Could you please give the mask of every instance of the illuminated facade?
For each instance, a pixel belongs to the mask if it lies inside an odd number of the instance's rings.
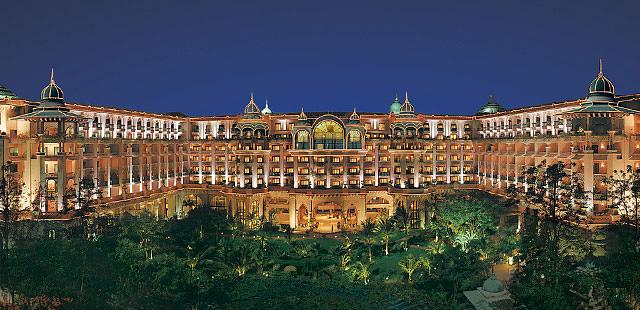
[[[103,192],[100,211],[111,212],[148,210],[159,216],[179,216],[185,212],[185,201],[224,209],[251,225],[262,219],[303,230],[312,227],[323,232],[357,229],[362,220],[392,213],[399,205],[408,208],[414,227],[424,226],[429,217],[429,193],[435,189],[477,188],[501,192],[512,184],[523,186],[519,179],[524,168],[544,162],[551,164],[560,161],[577,163],[574,169],[582,178],[586,189],[591,192],[586,214],[599,221],[614,219],[606,208],[606,192],[601,180],[615,169],[640,165],[639,119],[635,114],[640,108],[640,94],[616,96],[613,85],[601,71],[591,84],[586,98],[506,111],[491,99],[475,116],[449,116],[417,114],[407,94],[404,100],[394,99],[388,113],[310,113],[273,113],[268,106],[261,110],[252,97],[239,115],[196,117],[156,114],[64,102],[63,90],[53,80],[43,89],[40,102],[19,99],[8,89],[0,87],[0,130],[6,133],[2,145],[5,159],[15,162],[25,184],[24,207],[37,207],[45,216],[57,217],[65,204],[64,193],[76,189],[82,179],[92,180]]]

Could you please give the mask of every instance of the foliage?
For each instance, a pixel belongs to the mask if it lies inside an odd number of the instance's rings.
[[[640,169],[634,169],[629,165],[626,169],[621,171],[615,170],[613,175],[606,178],[605,181],[609,191],[612,203],[612,207],[618,209],[619,213],[622,217],[623,221],[634,226],[636,242],[640,242],[640,219],[639,215],[640,201]]]
[[[385,216],[380,216],[377,221],[374,230],[380,237],[385,246],[385,256],[389,256],[389,243],[392,236],[395,231],[394,225],[392,221],[389,217]]]
[[[422,260],[417,258],[412,255],[408,255],[404,260],[399,263],[399,265],[403,272],[407,274],[407,276],[408,282],[412,282],[412,278],[413,274],[416,270],[422,266]]]
[[[523,174],[523,179],[525,186],[518,188],[512,187],[509,191],[529,204],[529,207],[533,207],[539,210],[543,216],[551,220],[557,220],[560,218],[573,215],[578,210],[583,207],[586,201],[586,193],[583,188],[583,184],[575,171],[575,163],[568,165],[563,162],[547,165],[546,161],[542,161],[539,165],[526,168]]]

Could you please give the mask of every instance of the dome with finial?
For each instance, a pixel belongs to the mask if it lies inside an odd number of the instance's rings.
[[[261,112],[259,108],[255,103],[254,100],[253,94],[252,92],[250,99],[250,100],[244,109],[244,114],[260,114]]]
[[[306,114],[305,115],[304,109],[302,106],[300,114],[298,116],[298,120],[297,118],[296,124],[301,125],[309,125],[309,121]]]
[[[410,102],[408,96],[408,92],[405,93],[405,98],[404,102],[400,108],[400,113],[403,114],[415,114],[414,107]]]
[[[62,89],[55,83],[54,78],[54,72],[52,67],[50,81],[50,83],[42,90],[41,95],[41,101],[46,102],[60,103],[64,103],[64,95]]]
[[[390,113],[393,114],[398,114],[400,113],[400,109],[402,105],[398,98],[397,93],[390,107]]]
[[[18,97],[11,90],[7,88],[2,85],[0,85],[0,100],[3,99],[13,99]]]
[[[487,102],[476,114],[477,115],[481,115],[492,114],[505,111],[506,109],[496,102],[494,96],[490,95]]]
[[[601,96],[612,97],[615,95],[615,91],[613,83],[606,77],[604,76],[603,71],[602,60],[600,60],[599,72],[596,78],[590,83],[589,88],[589,96]]]
[[[503,285],[496,277],[494,273],[489,278],[484,281],[483,284],[482,289],[487,292],[492,293],[499,293],[503,291],[504,290]]]
[[[298,117],[298,120],[302,121],[306,121],[308,119],[305,113],[304,114],[304,109],[302,106],[301,111],[301,112]]]
[[[357,114],[355,107],[352,113],[349,118],[349,123],[354,124],[356,124],[360,122],[360,117],[358,113]]]
[[[265,107],[262,111],[262,113],[263,115],[272,114],[271,108],[270,110],[268,103],[268,100],[265,100]]]

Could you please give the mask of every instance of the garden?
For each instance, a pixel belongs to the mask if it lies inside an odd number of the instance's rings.
[[[1,286],[18,308],[211,309],[279,309],[289,307],[301,309],[472,309],[462,292],[476,289],[500,266],[508,266],[506,286],[516,305],[532,309],[558,309],[577,308],[593,302],[617,309],[637,309],[640,292],[640,258],[630,229],[619,225],[597,230],[586,230],[562,221],[546,221],[536,216],[504,217],[513,213],[515,201],[478,191],[449,192],[435,205],[428,226],[417,229],[412,228],[407,211],[401,208],[392,216],[362,223],[362,229],[359,233],[319,235],[244,228],[241,221],[207,208],[195,208],[183,219],[158,219],[150,214],[86,220],[75,232],[38,238],[27,235],[16,237],[9,251],[4,251]]]

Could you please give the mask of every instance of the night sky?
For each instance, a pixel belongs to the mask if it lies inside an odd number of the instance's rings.
[[[386,112],[396,92],[402,97],[407,89],[417,112],[432,114],[474,114],[491,93],[506,107],[518,107],[584,97],[589,83],[597,73],[598,58],[603,58],[605,73],[614,83],[618,94],[640,92],[640,1],[345,1],[239,1],[38,1],[12,0],[0,4],[0,82],[24,98],[35,99],[48,81],[50,68],[55,67],[57,83],[64,89],[67,101],[157,112],[180,111],[190,115],[239,114],[253,91],[261,109],[266,97],[273,112],[317,111],[347,111],[357,107],[358,111]]]

